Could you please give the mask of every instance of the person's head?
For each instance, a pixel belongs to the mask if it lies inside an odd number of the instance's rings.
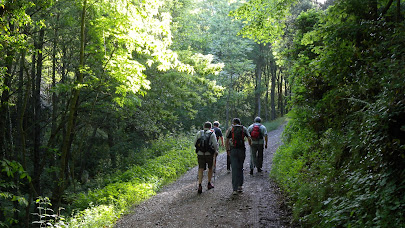
[[[204,128],[211,129],[212,125],[211,122],[208,121],[204,123]]]
[[[233,124],[236,125],[240,125],[241,123],[240,119],[238,118],[234,118],[233,120]]]
[[[261,123],[261,118],[260,117],[256,117],[254,120],[255,123]]]
[[[219,125],[220,125],[218,121],[214,121],[213,126],[215,127],[219,127]]]

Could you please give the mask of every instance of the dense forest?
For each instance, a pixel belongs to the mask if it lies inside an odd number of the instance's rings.
[[[55,226],[60,227],[109,227],[133,205],[153,195],[162,186],[171,181],[196,164],[192,141],[195,132],[206,121],[218,120],[225,131],[233,117],[240,117],[244,125],[251,123],[256,115],[267,121],[272,121],[287,114],[289,121],[284,134],[284,144],[276,154],[271,175],[285,192],[293,212],[294,223],[304,227],[400,227],[404,225],[405,189],[405,45],[404,0],[398,0],[267,0],[234,1],[224,0],[144,0],[140,1],[118,0],[0,0],[0,226],[9,227]]]

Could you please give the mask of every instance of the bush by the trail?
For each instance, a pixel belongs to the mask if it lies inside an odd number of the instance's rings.
[[[79,209],[68,221],[70,227],[94,227],[93,224],[103,224],[95,227],[105,227],[110,225],[132,206],[154,195],[164,185],[174,180],[189,169],[197,164],[194,148],[189,136],[178,136],[162,138],[153,143],[145,152],[148,153],[158,153],[161,155],[155,158],[147,160],[144,165],[140,166],[137,165],[132,167],[123,173],[119,173],[110,179],[111,183],[100,189],[92,190],[85,194],[83,193],[76,195],[73,204],[73,208]]]
[[[290,70],[292,85],[292,105],[291,120],[284,134],[284,145],[275,153],[272,175],[289,194],[293,206],[294,218],[303,227],[403,227],[405,223],[405,173],[403,167],[405,167],[405,115],[404,82],[405,37],[404,20],[392,8],[383,16],[371,15],[371,7],[378,13],[384,9],[375,2],[362,0],[338,1],[325,12],[320,12],[313,10],[302,13],[297,19],[296,26],[297,35],[293,47],[288,53],[292,66]]]

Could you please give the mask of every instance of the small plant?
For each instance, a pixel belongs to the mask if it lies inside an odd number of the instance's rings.
[[[39,224],[39,227],[58,227],[56,228],[63,227],[68,227],[68,225],[64,223],[64,217],[60,215],[60,211],[64,209],[65,208],[59,208],[57,214],[54,214],[54,210],[50,208],[52,205],[49,198],[47,197],[41,197],[40,195],[36,201],[38,212],[39,213],[33,213],[33,215],[35,215],[39,217],[39,221],[35,221],[32,223],[37,224]]]

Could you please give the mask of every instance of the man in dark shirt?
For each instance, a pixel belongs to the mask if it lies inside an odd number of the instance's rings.
[[[234,195],[238,194],[238,192],[242,192],[242,186],[244,181],[243,172],[243,166],[245,158],[246,153],[246,149],[244,141],[246,137],[250,146],[252,142],[250,135],[246,127],[242,126],[239,118],[234,118],[232,126],[227,130],[225,138],[226,138],[225,144],[227,152],[230,155],[232,168],[232,186]]]
[[[224,147],[224,143],[223,136],[221,129],[219,127],[220,125],[218,121],[215,121],[213,124],[213,129],[215,132],[218,143],[219,145],[219,140],[221,140],[221,144],[223,148]],[[227,155],[227,170],[230,171],[230,157],[231,156]]]

